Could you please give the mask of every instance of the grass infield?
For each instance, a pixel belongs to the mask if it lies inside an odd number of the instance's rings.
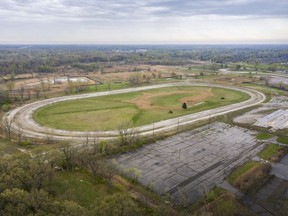
[[[240,102],[248,99],[249,95],[241,92],[222,88],[194,87],[185,86],[183,87],[176,87],[162,88],[150,90],[111,95],[61,102],[43,107],[38,110],[33,114],[34,120],[42,125],[54,128],[75,131],[113,130],[118,128],[122,123],[131,122],[134,127],[181,116],[231,104]],[[187,103],[188,107],[185,111],[182,108],[183,101]]]

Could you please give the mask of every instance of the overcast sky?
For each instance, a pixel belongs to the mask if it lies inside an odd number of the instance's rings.
[[[252,43],[288,43],[288,0],[0,0],[0,44],[16,43],[35,44],[100,44],[104,43],[141,44],[219,44],[239,43],[243,44]]]

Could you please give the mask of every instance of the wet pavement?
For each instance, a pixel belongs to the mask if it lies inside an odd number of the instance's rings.
[[[271,179],[270,179],[268,183],[263,186],[256,194],[254,198],[255,202],[256,202],[260,205],[266,207],[264,208],[272,213],[272,215],[283,216],[287,216],[288,214],[288,181],[280,178],[275,177]]]
[[[116,160],[123,171],[132,167],[136,168],[142,173],[138,180],[142,184],[152,189],[160,195],[168,195],[177,203],[188,205],[195,201],[202,195],[216,185],[221,183],[235,167],[243,163],[255,155],[261,150],[263,146],[259,145],[255,139],[255,132],[239,127],[233,126],[226,124],[218,122],[187,132],[166,139],[143,147],[134,151],[118,156]]]
[[[272,164],[271,176],[272,175],[274,175],[279,178],[286,180],[288,180],[288,155],[286,155],[286,156],[282,158],[282,160],[278,163]]]

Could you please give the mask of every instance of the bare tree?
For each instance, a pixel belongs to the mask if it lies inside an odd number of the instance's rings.
[[[6,97],[8,101],[9,99],[11,94],[15,86],[15,83],[14,82],[10,80],[10,82],[9,80],[6,84],[6,88],[9,90],[5,91],[5,99]]]
[[[35,91],[35,95],[37,99],[40,97],[40,93],[42,88],[41,85],[34,85],[33,88],[34,93]]]
[[[74,82],[75,92],[78,93],[82,91],[82,84],[80,80],[76,80],[78,81]]]
[[[92,145],[92,150],[94,154],[100,150],[97,148],[99,148],[98,144],[99,140],[97,136],[97,133],[95,132],[93,132],[93,138],[92,142],[93,140]]]
[[[25,89],[24,85],[21,85],[20,88],[17,89],[17,91],[20,97],[22,103],[24,98]]]
[[[27,170],[29,170],[29,174],[31,175],[31,185],[36,188],[39,189],[44,187],[42,186],[48,183],[48,187],[50,191],[51,190],[52,178],[53,178],[54,170],[57,160],[58,160],[57,155],[58,155],[55,151],[51,152],[44,152],[40,150],[36,150],[32,152],[31,151],[30,156],[32,160],[29,160]]]
[[[97,176],[99,174],[101,167],[102,169],[102,165],[99,160],[98,155],[87,154],[85,158],[83,158],[84,162],[86,166],[91,172],[93,176]]]
[[[47,79],[47,90],[50,91],[51,86],[51,82],[49,81],[51,81],[49,77]]]
[[[111,90],[111,84],[109,80],[107,83],[106,90]]]
[[[129,85],[131,86],[135,86],[139,85],[141,81],[141,77],[140,74],[136,73],[138,74],[131,75],[128,79]]]
[[[46,128],[46,137],[47,135],[46,140],[48,144],[53,144],[54,142],[54,129],[52,128]]]
[[[88,146],[89,145],[89,141],[90,133],[89,131],[86,131],[85,136],[85,144]]]
[[[27,99],[30,100],[31,98],[31,93],[29,89],[27,91]]]
[[[124,123],[120,125],[119,124],[118,131],[120,137],[120,141],[121,145],[125,145],[128,144],[128,139],[129,135],[130,131],[129,133],[130,123],[128,122]]]
[[[93,176],[97,176],[100,172],[99,170],[100,170],[102,165],[100,164],[100,160],[101,154],[97,154],[97,152],[95,153],[90,147],[90,146],[84,143],[83,144],[80,149],[78,149],[77,159],[77,163],[81,166],[85,167],[91,172]]]
[[[6,137],[10,140],[11,140],[11,134],[12,124],[12,120],[7,117],[6,117],[3,122],[6,133]]]
[[[64,158],[63,156],[64,167],[63,168],[67,170],[72,171],[74,170],[76,162],[75,164],[75,162],[77,154],[77,153],[76,149],[71,146],[72,145],[67,144],[62,150]]]
[[[125,122],[118,127],[118,131],[120,139],[120,144],[123,145],[128,145],[132,144],[132,143],[137,141],[139,137],[137,131],[133,128],[129,122]]]
[[[117,163],[115,159],[112,159],[114,160],[108,162],[104,161],[101,162],[101,171],[100,175],[106,180],[107,184],[107,189],[109,190],[111,189],[113,185],[112,181],[113,177],[117,172]]]
[[[267,77],[262,78],[264,79],[266,87],[267,86],[269,86],[269,78]]]
[[[10,93],[14,88],[15,86],[15,83],[14,82],[10,80],[10,81],[7,82],[6,86]]]
[[[17,132],[18,144],[21,144],[22,143],[23,133],[23,129],[22,128],[18,126],[17,128]]]
[[[142,175],[141,170],[137,169],[139,168],[134,167],[130,167],[126,169],[125,168],[124,173],[126,173],[132,180],[132,182],[137,182],[138,180],[141,176]]]
[[[45,81],[43,77],[40,77],[39,79],[41,87],[43,92],[45,92]]]
[[[100,70],[102,76],[105,72],[105,70],[104,66],[102,66],[101,65]]]
[[[66,92],[69,93],[67,94],[73,93],[74,89],[75,89],[75,85],[72,81],[68,81],[67,86]]]

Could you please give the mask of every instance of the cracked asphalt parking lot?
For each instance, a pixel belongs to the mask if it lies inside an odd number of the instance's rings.
[[[259,152],[263,148],[255,139],[255,132],[239,127],[229,125],[224,123],[217,122],[188,132],[185,132],[143,147],[131,152],[120,155],[115,158],[120,168],[123,172],[131,167],[139,169],[141,174],[138,180],[142,184],[150,188],[160,195],[168,195],[177,203],[185,205],[189,205],[214,186],[221,183],[231,170]]]

